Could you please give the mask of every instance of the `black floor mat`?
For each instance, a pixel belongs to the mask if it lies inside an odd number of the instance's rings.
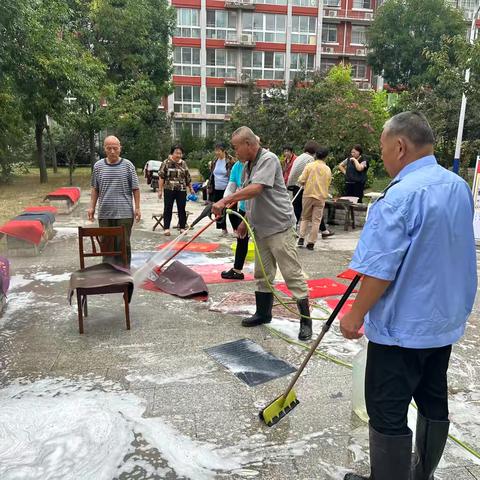
[[[229,370],[237,377],[250,386],[255,386],[277,378],[282,377],[297,370],[291,365],[267,352],[259,345],[252,341],[247,339],[242,339],[237,341],[231,342],[206,349],[204,350],[218,362]]]

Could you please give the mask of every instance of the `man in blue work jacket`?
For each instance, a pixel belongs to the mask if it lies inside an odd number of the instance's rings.
[[[385,124],[381,139],[382,158],[387,172],[393,179],[378,201],[371,207],[368,219],[349,267],[364,275],[361,287],[350,312],[341,319],[340,328],[345,338],[359,338],[358,331],[365,319],[365,333],[369,341],[365,382],[366,405],[370,420],[369,427],[371,480],[431,480],[443,453],[449,430],[448,411],[447,372],[452,345],[463,335],[468,317],[472,309],[477,286],[475,245],[472,225],[473,201],[468,185],[458,176],[438,165],[433,153],[434,135],[425,117],[420,112],[404,112],[393,117]],[[412,396],[418,407],[415,453],[412,460],[412,432],[407,425],[407,412]],[[367,478],[349,472],[344,480],[358,480]]]

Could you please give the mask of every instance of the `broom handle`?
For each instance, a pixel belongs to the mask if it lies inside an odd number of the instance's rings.
[[[214,223],[219,219],[215,218],[212,220],[205,226],[196,233],[192,238],[176,251],[160,265],[159,270],[160,270],[169,262],[174,258],[190,244],[197,238],[207,229]]]
[[[360,275],[356,275],[350,284],[335,308],[328,319],[323,326],[321,331],[319,335],[312,345],[309,351],[295,375],[288,386],[284,394],[284,399],[286,399],[288,395],[294,386],[304,369],[310,359],[325,335],[330,328],[338,313],[345,303],[357,284],[361,277]]]
[[[300,193],[303,189],[305,187],[301,186],[303,187],[300,187],[296,194],[293,198],[292,201],[292,205],[293,203],[296,199]]]

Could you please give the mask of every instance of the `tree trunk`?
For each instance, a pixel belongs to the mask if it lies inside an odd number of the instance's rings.
[[[89,131],[89,144],[90,162],[91,170],[93,173],[93,168],[96,161],[95,142],[95,132],[92,128]]]
[[[35,137],[36,145],[37,153],[36,151],[38,163],[40,171],[40,183],[48,183],[48,176],[45,159],[43,147],[43,131],[45,126],[44,119],[40,120],[37,120],[35,126]]]
[[[57,158],[55,144],[52,137],[50,128],[48,124],[46,124],[46,131],[52,156],[52,161],[53,173],[57,173],[58,169],[57,162]]]
[[[70,156],[68,159],[69,169],[69,185],[72,186],[73,186],[73,179],[74,161],[74,156]]]

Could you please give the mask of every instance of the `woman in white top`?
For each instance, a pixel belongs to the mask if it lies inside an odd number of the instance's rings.
[[[214,203],[222,199],[228,184],[231,170],[235,162],[233,158],[227,153],[226,145],[222,143],[217,143],[215,147],[215,155],[216,157],[211,166],[211,171],[209,181],[209,199]],[[222,229],[222,235],[226,235],[228,234],[226,222],[226,218],[224,217],[216,223],[217,229]]]

